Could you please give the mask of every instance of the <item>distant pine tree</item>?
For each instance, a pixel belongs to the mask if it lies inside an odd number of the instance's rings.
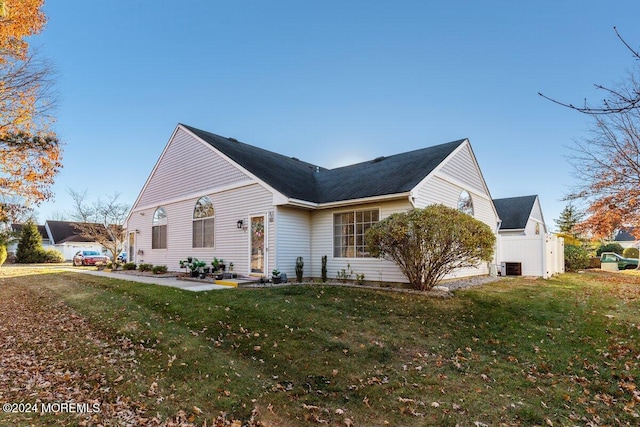
[[[576,237],[580,234],[576,229],[576,225],[581,222],[584,217],[584,213],[577,208],[570,202],[564,209],[561,213],[559,219],[554,219],[554,223],[555,222],[560,232]]]
[[[42,261],[42,254],[44,250],[42,246],[42,238],[35,223],[30,220],[22,226],[19,240],[16,252],[16,263],[37,263]]]

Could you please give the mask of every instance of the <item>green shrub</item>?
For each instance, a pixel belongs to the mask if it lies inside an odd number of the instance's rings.
[[[625,248],[622,255],[626,258],[639,258],[639,256],[640,250],[639,252],[638,248],[628,247],[630,248]]]
[[[322,282],[326,282],[327,280],[327,257],[325,254],[321,259],[321,274]]]
[[[303,257],[299,256],[296,260],[295,269],[296,276],[298,283],[301,283],[303,279],[303,274],[304,262]]]
[[[151,264],[145,263],[141,264],[138,266],[139,271],[144,272],[153,271],[151,270],[155,267]]]
[[[7,250],[6,246],[2,245],[0,245],[0,266],[3,265],[7,258]]]
[[[157,266],[153,266],[152,270],[154,274],[162,274],[167,273],[168,269],[166,265],[155,265]]]
[[[339,280],[343,283],[346,283],[351,277],[353,273],[353,271],[351,268],[350,264],[348,263],[346,269],[342,269],[337,272],[336,277]]]
[[[39,260],[36,262],[47,263],[61,263],[65,261],[63,255],[58,250],[52,249],[43,249],[38,252],[38,256]]]
[[[488,262],[492,259],[495,240],[495,235],[488,225],[456,209],[439,204],[404,212],[395,213],[371,226],[366,232],[365,237],[367,248],[372,257],[381,257],[395,262],[414,289],[425,291],[430,289],[446,275],[458,269],[475,267],[483,262]]]
[[[137,266],[135,263],[131,262],[123,264],[123,270],[136,270]]]
[[[580,246],[570,245],[565,245],[564,253],[565,261],[565,271],[575,271],[587,268],[590,263],[590,259],[589,255],[587,251],[584,247]]]
[[[599,246],[596,251],[596,255],[599,256],[604,252],[613,252],[622,256],[624,249],[619,243],[607,243],[609,244],[604,244]]]

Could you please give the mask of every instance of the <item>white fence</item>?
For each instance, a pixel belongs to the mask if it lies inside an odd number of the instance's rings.
[[[523,235],[513,236],[503,235],[499,236],[498,265],[504,262],[515,263],[521,263],[521,275],[528,276],[548,278],[556,274],[564,273],[564,239],[553,234],[541,234],[539,235],[527,236]]]

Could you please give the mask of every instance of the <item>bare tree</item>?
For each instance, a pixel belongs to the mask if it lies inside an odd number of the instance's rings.
[[[622,226],[640,226],[640,109],[631,109],[614,114],[593,116],[595,123],[589,136],[583,140],[575,142],[575,148],[570,160],[579,183],[569,197],[586,200],[588,204],[586,211],[588,217],[580,225],[583,230],[591,231],[596,237],[611,238],[615,231]]]
[[[571,103],[566,103],[539,93],[539,95],[550,101],[563,106],[586,114],[595,115],[602,115],[622,113],[638,109],[640,108],[640,88],[636,84],[626,88],[620,89],[608,87],[600,84],[594,84],[596,88],[605,92],[606,96],[602,101],[601,107],[589,107],[585,101],[585,107],[578,107]],[[629,45],[626,41],[619,33],[616,27],[613,27],[617,37],[631,53],[636,60],[640,60],[640,52]]]
[[[39,57],[36,52],[21,60],[10,58],[0,63],[0,80],[2,84],[0,88],[0,134],[20,132],[33,132],[47,129],[53,120],[52,113],[56,103],[56,95],[53,88],[54,84],[53,78],[55,74],[49,62]]]
[[[590,107],[586,105],[582,108],[541,95],[555,103],[588,115],[593,119],[593,126],[587,137],[576,141],[569,159],[578,182],[566,199],[573,200],[583,200],[587,205],[586,211],[587,217],[579,226],[583,231],[587,231],[600,238],[611,238],[615,231],[624,226],[640,226],[640,84],[638,78],[640,69],[637,65],[624,82],[612,88],[596,84],[596,88],[606,91],[607,95],[599,107]],[[636,60],[640,60],[640,52],[629,45],[614,27],[615,33]]]
[[[114,268],[117,268],[117,257],[125,245],[126,237],[126,231],[123,226],[126,217],[130,208],[127,204],[121,203],[118,200],[121,194],[115,193],[105,200],[99,199],[93,203],[87,202],[87,190],[82,193],[69,189],[69,193],[74,201],[74,212],[70,215],[76,222],[75,227],[82,233],[84,237],[99,243],[111,253],[114,261]]]

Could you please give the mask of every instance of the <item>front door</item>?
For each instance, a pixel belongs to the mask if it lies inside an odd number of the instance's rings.
[[[250,274],[264,276],[267,268],[266,251],[266,219],[265,215],[250,216]]]
[[[129,234],[127,256],[127,261],[135,263],[135,232],[130,232]]]

